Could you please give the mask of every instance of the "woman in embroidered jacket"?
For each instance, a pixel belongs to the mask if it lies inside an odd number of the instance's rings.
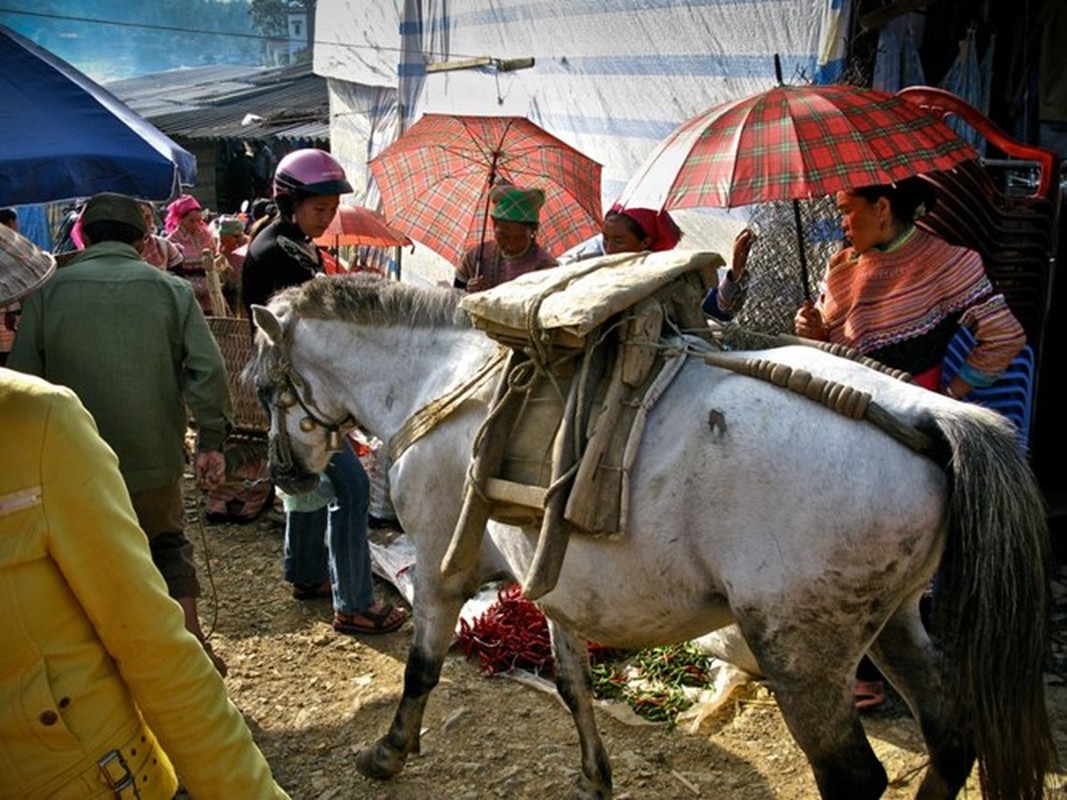
[[[207,281],[207,271],[213,269],[218,250],[218,246],[214,236],[203,218],[203,208],[195,198],[189,195],[183,195],[169,204],[164,226],[167,239],[179,247],[183,255],[183,262],[172,271],[189,281],[193,286],[198,301],[205,315],[227,316],[226,309],[216,309]]]
[[[922,178],[912,178],[894,185],[865,187],[837,193],[836,201],[850,245],[832,257],[818,302],[805,302],[794,318],[796,334],[852,347],[890,367],[910,372],[922,386],[961,399],[975,387],[992,385],[1025,345],[1025,332],[1002,295],[994,290],[978,252],[951,244],[914,226],[917,210],[932,203],[933,192]],[[977,341],[957,375],[949,382],[941,382],[940,367],[949,343],[961,325],[970,328]]]
[[[822,291],[816,303],[806,301],[795,315],[794,324],[797,335],[851,347],[889,367],[909,372],[921,386],[961,399],[975,387],[992,385],[1026,343],[1023,328],[988,278],[979,253],[949,243],[915,226],[916,213],[933,202],[933,192],[925,181],[916,177],[891,185],[870,186],[836,193],[836,202],[843,221],[843,231],[850,244],[831,258]],[[880,674],[866,656],[859,665],[854,691],[859,709],[872,708],[885,700],[885,688]],[[961,325],[971,329],[977,341],[958,373],[948,383],[941,380],[941,365],[949,343]]]

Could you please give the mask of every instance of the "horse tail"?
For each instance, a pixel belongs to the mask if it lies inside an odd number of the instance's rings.
[[[1044,503],[1034,475],[1019,449],[1012,429],[993,413],[968,405],[966,411],[938,417],[938,426],[952,454],[947,471],[951,485],[947,538],[934,605],[934,631],[944,652],[946,689],[957,713],[963,714],[973,733],[983,794],[989,800],[1036,800],[1042,797],[1045,774],[1056,766],[1056,753],[1045,702],[1043,674],[1050,648],[1050,543]]]

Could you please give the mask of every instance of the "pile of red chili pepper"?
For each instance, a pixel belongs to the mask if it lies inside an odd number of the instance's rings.
[[[522,597],[520,585],[512,583],[499,589],[496,602],[470,624],[461,618],[457,643],[469,662],[477,657],[485,674],[492,675],[512,669],[521,669],[551,678],[554,673],[554,664],[546,620],[535,604]]]
[[[691,705],[684,692],[684,686],[703,686],[712,682],[708,670],[712,657],[691,644],[682,644],[650,649],[632,653],[590,643],[594,695],[600,699],[614,699],[627,702],[636,713],[649,720],[672,722],[678,713]],[[555,668],[546,620],[536,605],[522,597],[518,584],[509,584],[498,590],[497,601],[470,624],[461,619],[457,643],[469,662],[477,658],[484,673],[492,675],[512,669],[525,670],[547,678],[553,678]]]

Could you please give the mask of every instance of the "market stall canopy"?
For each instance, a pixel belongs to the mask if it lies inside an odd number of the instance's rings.
[[[196,174],[196,159],[92,80],[58,57],[6,27],[0,25],[0,128],[4,131],[0,162],[0,206],[53,202],[109,191],[155,200],[169,199],[181,184],[192,185]]]

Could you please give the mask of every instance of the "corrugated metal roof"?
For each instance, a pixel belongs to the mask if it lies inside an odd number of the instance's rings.
[[[168,136],[192,139],[245,139],[274,138],[329,141],[329,105],[326,79],[313,73],[310,62],[286,67],[274,68],[211,66],[172,70],[107,83],[106,88]]]

